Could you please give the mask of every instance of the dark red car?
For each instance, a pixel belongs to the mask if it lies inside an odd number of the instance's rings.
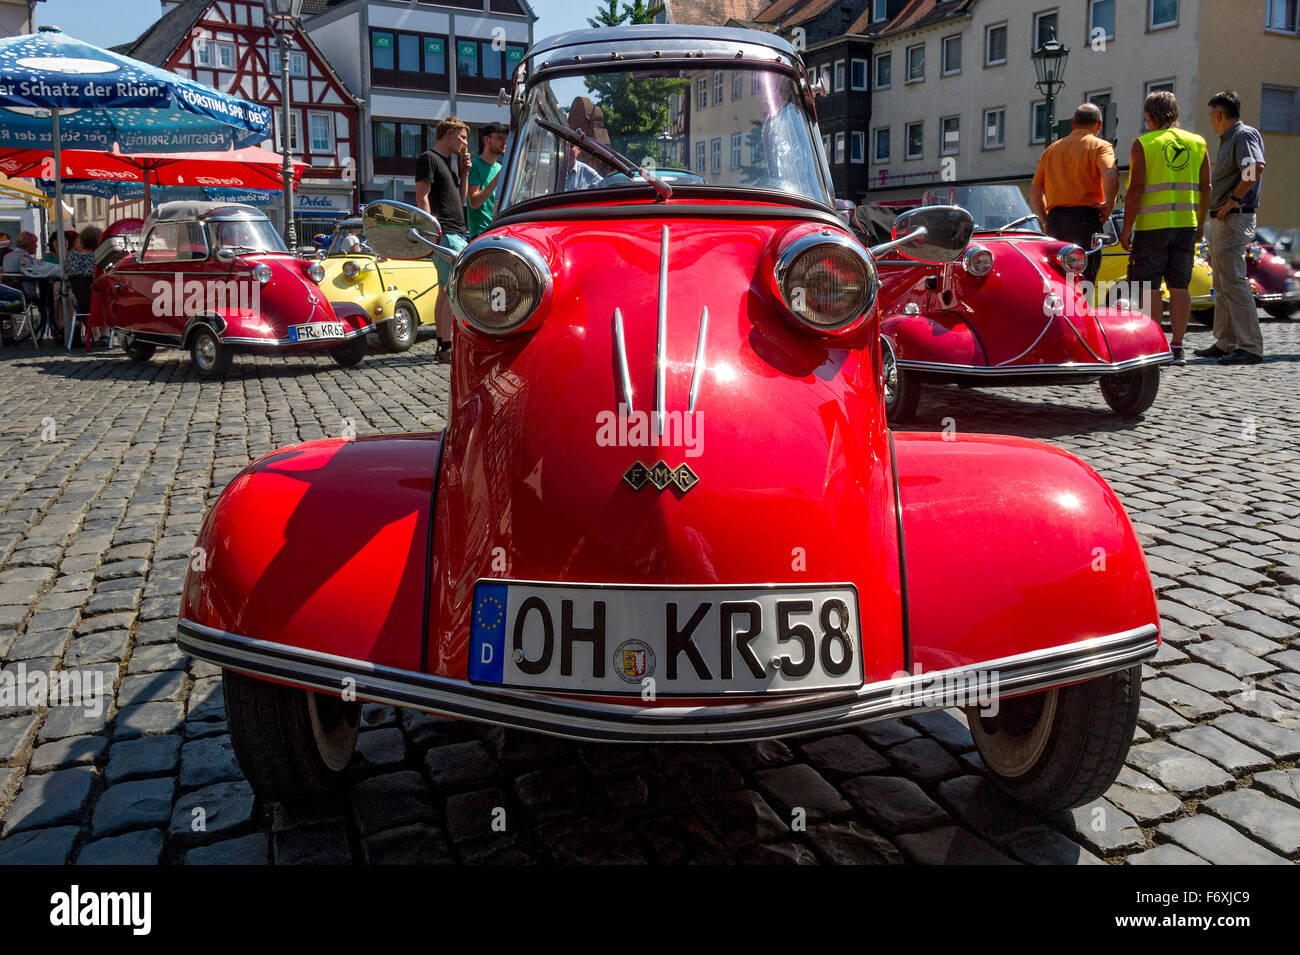
[[[188,349],[195,372],[203,379],[222,378],[237,352],[271,353],[326,352],[342,367],[355,365],[363,359],[373,322],[360,306],[346,302],[332,305],[318,286],[325,273],[319,264],[291,255],[266,215],[254,207],[221,203],[180,201],[160,204],[143,224],[137,251],[108,260],[93,284],[89,327],[113,329],[132,361],[147,361],[159,346]]]

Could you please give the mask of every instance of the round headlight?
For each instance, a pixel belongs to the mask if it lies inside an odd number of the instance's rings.
[[[1081,247],[1071,244],[1060,249],[1057,254],[1057,261],[1066,272],[1077,274],[1082,273],[1087,265],[1087,254]]]
[[[847,236],[826,229],[800,237],[789,243],[779,254],[775,267],[776,284],[785,305],[800,320],[816,330],[832,332],[841,330],[855,322],[874,305],[878,286],[875,264],[863,248]]]
[[[342,272],[345,277],[349,279],[355,279],[360,273],[360,267],[356,262],[349,260],[344,263],[342,267]]]
[[[1251,246],[1246,253],[1247,260],[1253,263],[1257,263],[1262,256],[1263,249],[1259,246]]]
[[[976,277],[982,277],[990,273],[993,266],[993,254],[989,249],[973,244],[962,257],[962,267],[969,274]]]
[[[312,263],[307,269],[307,275],[312,281],[318,284],[325,278],[325,272],[322,266],[318,263]]]
[[[252,272],[253,276],[260,284],[264,285],[269,282],[272,277],[272,270],[266,263],[260,263],[253,267]]]
[[[534,247],[518,239],[493,236],[477,242],[460,254],[453,269],[449,285],[451,307],[458,318],[475,328],[488,333],[499,334],[514,330],[529,319],[550,295],[552,279],[549,267]]]

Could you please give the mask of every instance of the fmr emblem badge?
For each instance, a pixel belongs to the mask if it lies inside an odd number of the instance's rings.
[[[630,684],[639,684],[646,678],[652,676],[656,665],[655,655],[649,645],[639,640],[628,640],[618,645],[614,652],[613,658],[614,670],[622,680]]]
[[[651,468],[638,461],[625,473],[624,480],[635,490],[639,490],[648,482],[661,492],[671,484],[676,486],[683,493],[687,492],[701,480],[688,465],[683,464],[672,470],[661,460]]]

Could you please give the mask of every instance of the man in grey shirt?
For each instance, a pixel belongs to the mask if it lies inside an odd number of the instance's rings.
[[[1256,364],[1262,360],[1263,344],[1258,314],[1246,271],[1246,252],[1255,235],[1261,176],[1265,163],[1261,133],[1240,121],[1240,98],[1235,90],[1224,90],[1209,100],[1211,126],[1219,136],[1220,146],[1212,172],[1212,188],[1208,228],[1215,297],[1214,333],[1216,344],[1195,352],[1197,356],[1218,358],[1221,364]]]

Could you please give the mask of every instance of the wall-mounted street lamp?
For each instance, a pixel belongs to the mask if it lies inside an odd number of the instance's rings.
[[[1055,119],[1054,106],[1056,95],[1064,85],[1063,79],[1069,50],[1058,42],[1053,31],[1045,42],[1031,54],[1037,78],[1036,87],[1046,96],[1046,141],[1048,145],[1054,140]]]
[[[282,86],[281,144],[284,212],[283,232],[286,244],[292,252],[298,246],[293,211],[293,176],[290,133],[291,129],[290,120],[291,95],[290,82],[290,65],[293,33],[303,6],[303,0],[266,0],[268,12],[275,25],[277,46],[279,51]]]

